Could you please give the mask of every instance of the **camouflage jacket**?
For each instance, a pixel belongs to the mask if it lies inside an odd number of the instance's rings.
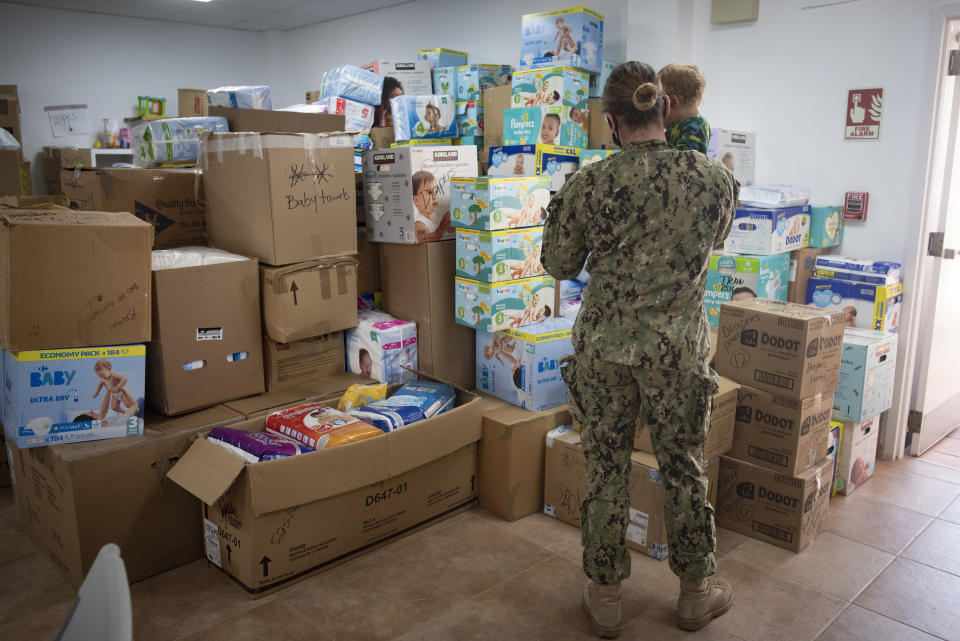
[[[629,142],[621,152],[586,167],[571,176],[551,201],[543,237],[542,263],[549,274],[560,280],[577,277],[588,255],[589,282],[573,336],[575,350],[606,361],[657,369],[694,367],[710,344],[703,302],[710,252],[729,232],[739,189],[727,167],[696,152],[674,150],[664,141]]]

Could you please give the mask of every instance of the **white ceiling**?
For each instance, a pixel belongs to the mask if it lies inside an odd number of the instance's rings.
[[[195,0],[4,0],[18,4],[112,15],[257,31],[263,31],[271,29],[287,30],[396,5],[404,4],[413,0],[214,0],[208,2],[199,2]]]

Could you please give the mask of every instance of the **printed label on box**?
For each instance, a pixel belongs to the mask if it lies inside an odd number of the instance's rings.
[[[649,518],[647,514],[631,507],[629,510],[629,522],[626,534],[627,539],[641,546],[646,546]]]
[[[221,555],[219,543],[219,527],[208,519],[204,519],[204,532],[206,556],[207,560],[218,567],[222,567],[221,560]]]
[[[212,327],[210,328],[197,328],[197,341],[219,341],[223,340],[223,331],[222,327]]]

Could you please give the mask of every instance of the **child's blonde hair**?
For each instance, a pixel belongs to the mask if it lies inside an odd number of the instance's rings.
[[[110,361],[105,359],[99,359],[94,366],[94,371],[98,372],[103,369],[112,370],[112,365]]]
[[[696,65],[683,63],[671,63],[661,69],[658,75],[662,87],[665,93],[678,101],[680,105],[697,104],[702,98],[706,83],[705,78]]]

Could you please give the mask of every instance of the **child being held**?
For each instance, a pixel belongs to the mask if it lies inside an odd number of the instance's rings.
[[[705,77],[694,64],[672,63],[660,70],[659,79],[664,92],[670,99],[670,111],[665,119],[666,139],[669,145],[681,150],[692,150],[706,154],[710,135],[709,123],[699,113],[699,108],[705,87]]]

